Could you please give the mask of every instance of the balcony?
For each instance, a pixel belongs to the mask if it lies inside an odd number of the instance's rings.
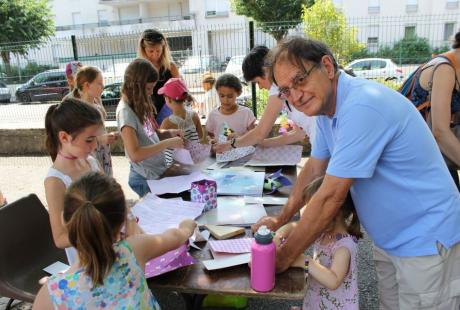
[[[98,0],[99,4],[105,5],[118,6],[125,6],[138,4],[142,2],[147,2],[144,0]]]
[[[446,9],[458,9],[459,5],[458,6],[458,1],[447,1],[446,4]]]
[[[418,5],[416,4],[409,4],[407,5],[406,6],[406,13],[416,13],[418,10]]]
[[[371,14],[376,14],[380,13],[380,6],[369,6],[368,9],[368,13]]]
[[[227,17],[229,16],[229,12],[227,11],[206,11],[205,16],[206,18],[221,17]]]
[[[56,31],[63,31],[78,30],[82,31],[87,30],[93,30],[97,28],[113,27],[120,28],[115,26],[133,25],[146,24],[154,24],[158,28],[187,28],[194,27],[194,15],[187,15],[185,16],[168,16],[158,17],[140,18],[127,20],[109,21],[101,21],[98,23],[88,23],[84,24],[70,25],[56,26]]]

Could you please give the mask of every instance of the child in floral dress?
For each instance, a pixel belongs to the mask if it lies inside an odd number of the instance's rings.
[[[334,309],[359,310],[359,302],[357,278],[357,240],[363,236],[360,230],[360,224],[350,193],[347,197],[332,223],[326,229],[314,244],[313,257],[302,255],[294,262],[294,266],[304,267],[308,278],[308,289],[303,302],[302,310]],[[275,243],[282,244],[298,223],[294,222],[281,227],[277,232],[275,239]],[[323,182],[322,176],[311,183],[304,192],[304,196],[307,203]],[[294,307],[290,310],[299,309]]]

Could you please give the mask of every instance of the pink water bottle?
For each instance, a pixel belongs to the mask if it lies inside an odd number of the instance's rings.
[[[275,283],[275,262],[276,248],[273,240],[272,232],[265,226],[260,226],[255,235],[255,239],[252,243],[251,248],[251,286],[255,291],[262,292],[267,292],[273,290]]]

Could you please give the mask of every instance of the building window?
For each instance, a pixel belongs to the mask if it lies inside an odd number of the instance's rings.
[[[458,0],[447,0],[446,3],[446,9],[457,9],[459,7],[458,2]]]
[[[368,13],[372,14],[379,13],[380,11],[380,7],[379,0],[368,0]]]
[[[449,41],[451,40],[453,35],[454,35],[455,24],[454,22],[444,23],[444,41]]]
[[[75,29],[82,26],[81,13],[79,12],[73,12],[72,15],[72,23]]]
[[[406,13],[416,13],[418,10],[418,0],[407,0],[406,7]]]
[[[412,26],[405,26],[404,37],[405,39],[414,38],[416,35],[416,27],[411,25]]]
[[[205,16],[208,17],[219,17],[228,16],[229,14],[229,5],[228,1],[224,0],[217,1],[213,0],[206,0],[206,11]]]
[[[101,26],[107,25],[109,24],[107,15],[107,11],[105,10],[99,10],[97,11],[98,17],[98,24]]]
[[[379,38],[379,26],[377,25],[369,25],[367,28],[367,47],[370,52],[375,52],[378,50]]]

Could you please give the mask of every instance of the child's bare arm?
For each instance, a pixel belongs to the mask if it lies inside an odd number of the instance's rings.
[[[308,258],[309,264],[309,275],[311,276],[321,284],[329,289],[334,290],[340,286],[348,272],[351,259],[351,255],[349,250],[344,247],[340,247],[334,254],[332,264],[330,268],[325,267],[315,260],[310,257]]]
[[[189,237],[193,234],[196,224],[193,220],[185,220],[180,223],[179,228],[168,229],[168,230],[161,234],[156,235],[140,234],[129,237],[127,239],[130,244],[133,248],[134,253],[140,265],[144,266],[146,262],[167,252],[177,248],[187,241]]]
[[[197,133],[200,139],[201,140],[202,140],[204,136],[203,129],[201,125],[201,122],[199,117],[197,113],[195,112],[194,111],[192,119],[196,128]]]
[[[276,233],[273,239],[274,242],[277,248],[278,248],[285,239],[287,239],[296,226],[298,222],[291,222],[289,223],[284,225],[276,231]],[[291,264],[291,267],[295,267],[304,268],[305,261],[306,255],[302,254],[300,254],[296,260]]]
[[[53,177],[49,177],[44,181],[45,189],[45,193],[48,206],[48,210],[53,239],[56,247],[61,248],[65,248],[70,246],[67,230],[63,223],[62,218],[62,214],[64,207],[64,203],[65,185],[58,179]]]

